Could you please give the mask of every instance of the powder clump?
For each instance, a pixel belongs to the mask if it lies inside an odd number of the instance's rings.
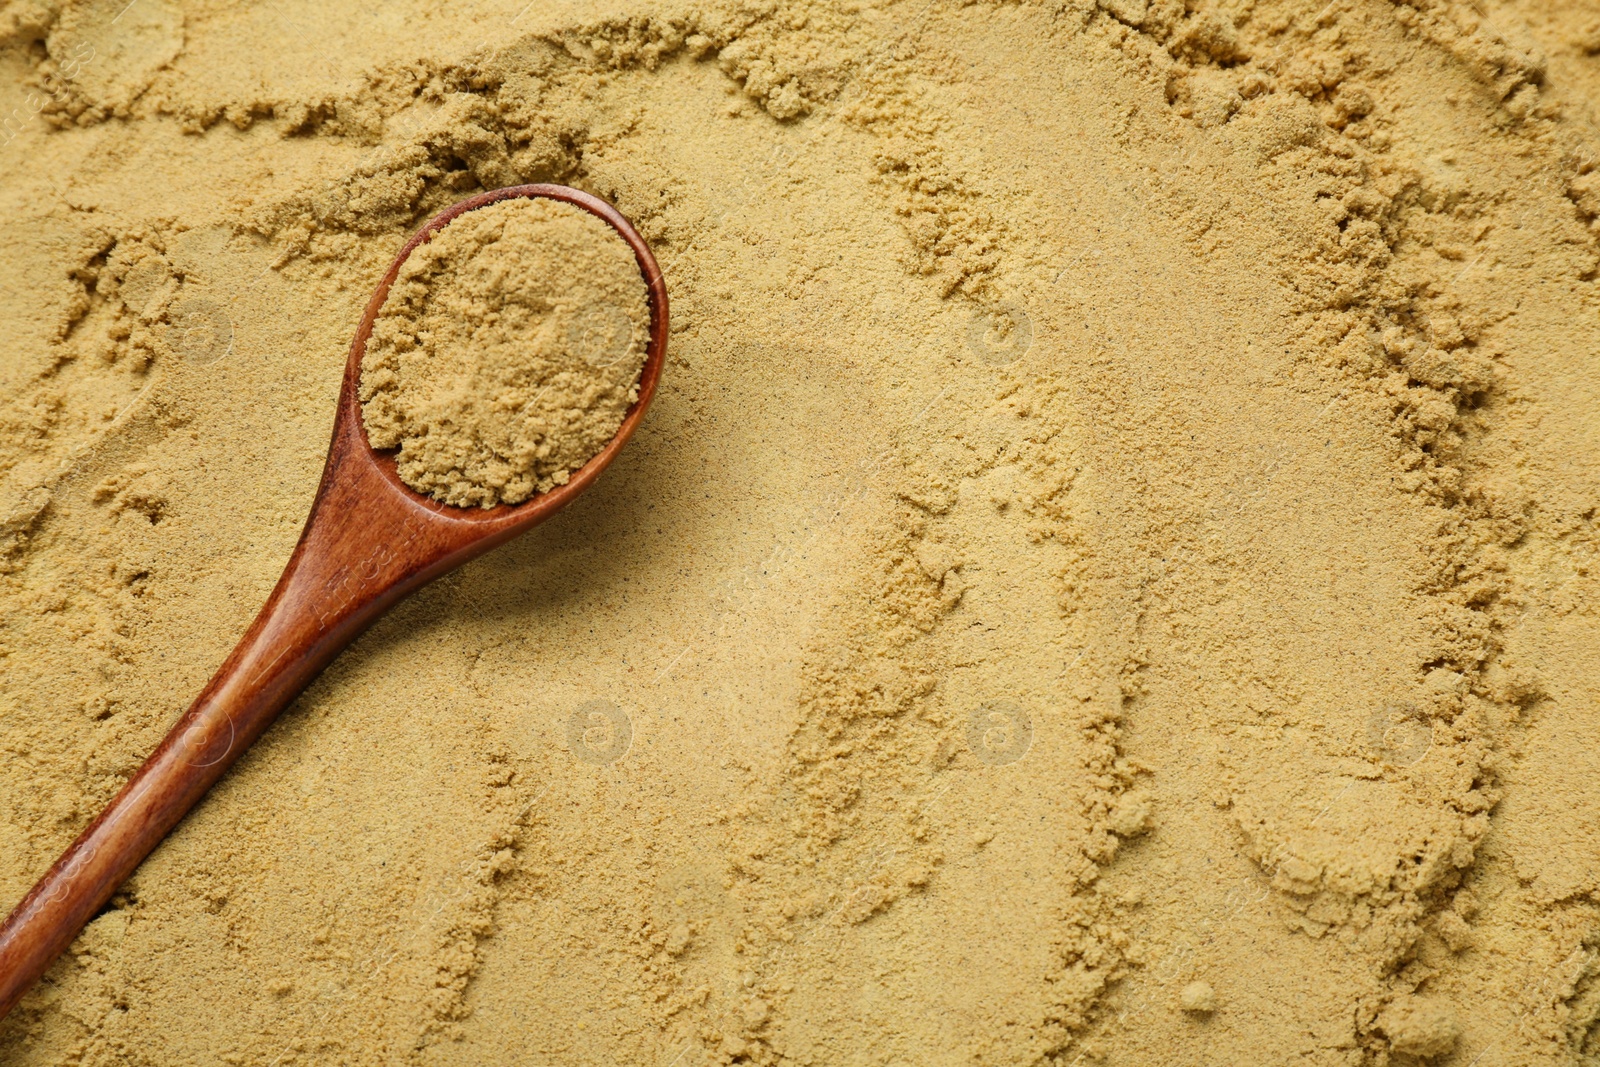
[[[398,450],[398,473],[408,485],[453,506],[515,504],[563,483],[613,437],[637,394],[649,327],[648,294],[632,251],[602,219],[564,202],[516,198],[466,212],[407,257],[375,321],[363,360],[360,391],[365,426],[373,448]]]
[[[1443,1007],[1420,998],[1407,996],[1401,998],[1389,1006],[1379,1018],[1379,1025],[1388,1035],[1395,1052],[1425,1060],[1437,1058],[1449,1054],[1455,1047],[1459,1034],[1459,1028],[1450,1012]]]
[[[1215,992],[1209,984],[1203,981],[1194,981],[1185,986],[1180,995],[1180,1005],[1183,1011],[1193,1015],[1208,1016],[1215,1012],[1217,1005]]]

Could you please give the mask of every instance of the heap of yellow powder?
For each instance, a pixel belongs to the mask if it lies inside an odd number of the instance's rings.
[[[1600,17],[1600,0],[772,0],[222,4],[219,0],[0,0],[0,581],[0,912],[13,906],[164,737],[279,581],[321,477],[348,342],[374,284],[421,220],[482,189],[554,181],[602,192],[640,226],[670,272],[673,367],[637,439],[575,508],[419,592],[339,657],[157,850],[0,1027],[0,1067],[488,1065],[1174,1067],[1233,1063],[1330,1067],[1600,1067]]]
[[[613,437],[637,394],[648,334],[648,294],[632,252],[606,222],[579,208],[553,200],[514,198],[465,213],[408,256],[374,324],[364,357],[360,392],[367,435],[375,449],[399,449],[398,472],[408,485],[453,506],[515,504],[563,483]]]

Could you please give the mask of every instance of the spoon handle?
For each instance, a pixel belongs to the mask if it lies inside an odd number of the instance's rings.
[[[388,608],[421,585],[490,546],[478,534],[439,526],[437,517],[393,489],[369,464],[347,463],[338,436],[304,532],[278,584],[248,631],[194,702],[136,774],[40,880],[0,927],[0,1018],[4,1017],[125,879],[282,711],[346,645]]]

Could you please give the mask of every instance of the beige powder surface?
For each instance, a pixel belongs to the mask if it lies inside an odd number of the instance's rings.
[[[580,208],[559,201],[516,197],[460,215],[407,257],[376,319],[364,353],[360,386],[364,426],[374,449],[398,449],[397,471],[408,485],[454,506],[516,504],[560,484],[610,442],[635,399],[649,332],[648,293],[633,253],[608,223]]]
[[[1588,1065],[1600,1059],[1600,43],[1593,0],[979,0],[563,0],[225,5],[205,0],[14,0],[0,12],[0,328],[0,901],[15,902],[162,737],[257,611],[293,546],[320,473],[346,350],[365,301],[394,253],[429,215],[480,189],[555,180],[610,198],[652,242],[674,302],[669,364],[648,420],[603,479],[557,518],[411,597],[336,661],[135,875],[0,1029],[0,1064],[1185,1065]]]

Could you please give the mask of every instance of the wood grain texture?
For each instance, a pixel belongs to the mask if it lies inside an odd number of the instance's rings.
[[[632,436],[654,395],[664,363],[668,332],[668,300],[661,273],[644,239],[613,206],[586,193],[563,186],[529,185],[490,191],[462,201],[433,218],[406,244],[382,278],[361,320],[348,356],[327,463],[301,537],[273,593],[232,653],[139,771],[31,890],[0,928],[0,1019],[5,1016],[139,864],[294,698],[363,630],[412,591],[550,517],[586,489]],[[358,389],[362,358],[372,325],[402,264],[413,250],[462,213],[512,197],[549,198],[577,205],[609,223],[633,249],[650,294],[650,338],[637,398],[613,439],[563,485],[518,505],[469,510],[447,506],[414,492],[398,478],[393,455],[374,452],[363,429]]]

